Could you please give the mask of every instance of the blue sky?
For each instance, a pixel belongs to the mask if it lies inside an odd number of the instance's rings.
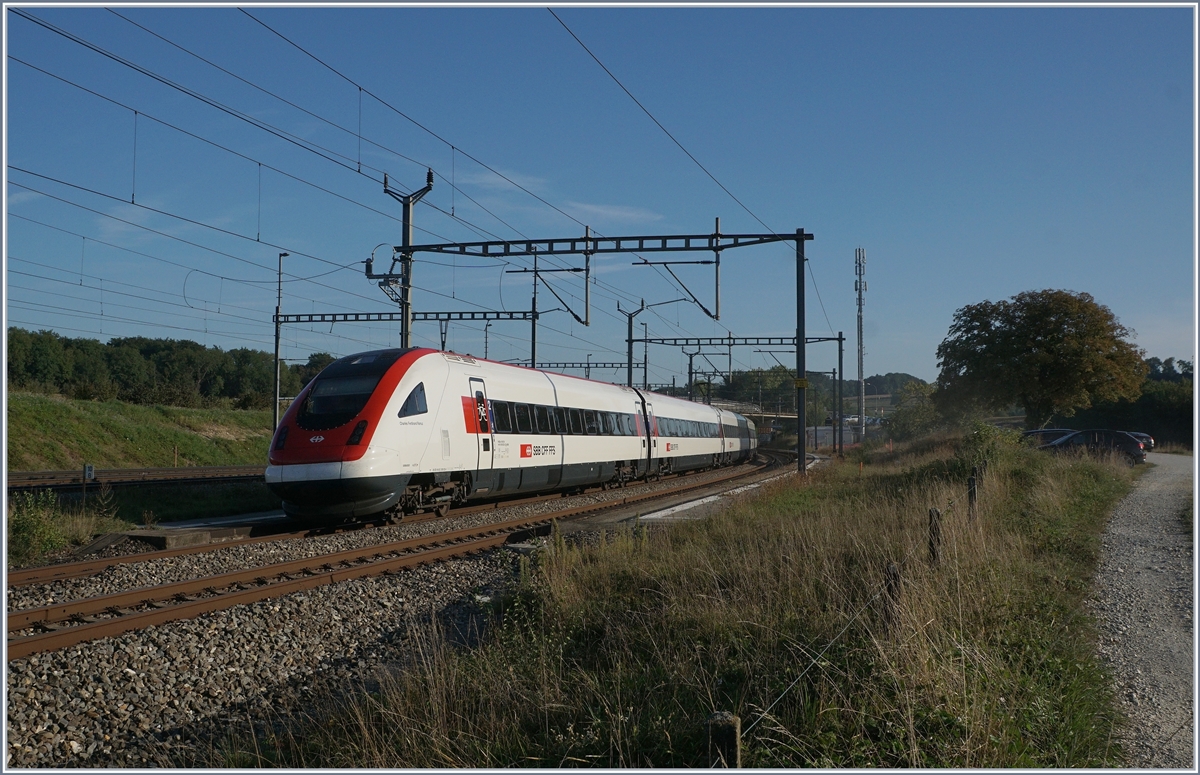
[[[180,91],[6,10],[6,294],[8,324],[80,337],[150,336],[271,350],[277,254],[286,250],[283,312],[390,311],[396,307],[362,273],[361,263],[378,244],[400,244],[400,206],[382,192],[382,171],[402,191],[418,188],[432,165],[436,186],[416,210],[416,243],[581,236],[584,223],[603,235],[709,233],[720,216],[723,233],[810,230],[807,334],[847,336],[846,368],[855,377],[854,250],[867,252],[866,372],[936,377],[936,354],[956,308],[1045,287],[1087,292],[1112,309],[1150,356],[1192,358],[1195,347],[1194,17],[1191,8],[558,8],[556,13],[693,156],[746,207],[731,198],[648,118],[544,8],[253,8],[254,19],[233,8],[121,8],[92,8],[24,8],[26,12],[191,92]],[[795,253],[786,243],[724,253],[720,322],[687,303],[665,304],[636,318],[654,336],[792,336],[795,329]],[[663,272],[632,266],[633,257],[596,258],[590,328],[559,311],[544,315],[538,330],[538,361],[624,361],[626,318],[616,311],[684,296]],[[503,273],[529,263],[417,256],[414,302],[418,311],[529,309],[530,276]],[[396,325],[285,326],[284,358],[325,350],[339,355],[399,343]],[[489,330],[490,357],[528,358],[528,323],[494,323]],[[684,381],[687,360],[677,348],[650,348],[650,382]],[[450,325],[448,349],[483,354],[483,323]],[[712,310],[712,267],[680,266],[675,273]],[[546,278],[581,315],[583,286],[575,274]],[[808,348],[809,369],[835,367],[836,347],[820,343]],[[740,369],[774,364],[772,356],[741,347],[733,358]],[[438,346],[437,323],[417,323],[414,343]],[[273,128],[267,132],[191,95],[199,95]],[[476,163],[469,155],[537,195],[546,204]],[[620,381],[624,372],[595,370],[592,377]],[[559,306],[543,289],[539,309]]]

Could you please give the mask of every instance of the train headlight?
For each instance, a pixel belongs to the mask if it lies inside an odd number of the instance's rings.
[[[274,446],[274,450],[280,450],[284,448],[285,442],[288,434],[289,426],[284,425],[280,428],[277,434]]]
[[[368,424],[366,420],[361,420],[355,427],[347,442],[347,446],[360,444]]]

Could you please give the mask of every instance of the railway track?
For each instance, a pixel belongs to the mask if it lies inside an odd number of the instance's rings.
[[[551,522],[667,498],[753,475],[788,458],[770,455],[776,460],[758,467],[656,491],[627,494],[614,499],[448,532],[199,578],[13,611],[8,614],[8,658],[14,659],[228,608],[355,578],[399,572],[414,567],[479,553],[503,545],[514,537],[548,530]],[[28,570],[9,575],[10,587],[79,577],[97,573],[117,562],[141,562],[151,557],[167,557],[221,549],[233,542],[213,545]],[[484,511],[514,504],[510,502],[473,507],[473,511]],[[245,543],[279,540],[284,536],[251,538]]]
[[[330,528],[291,530],[286,529],[262,535],[222,541],[218,544],[207,544],[137,553],[124,556],[69,562],[10,571],[8,575],[8,588],[15,588],[59,580],[89,576],[121,562],[137,562],[198,554],[220,548],[325,535],[335,532],[365,529],[393,524],[385,520],[367,520]],[[402,522],[407,525],[437,519],[444,519],[563,499],[562,492],[521,498],[501,499],[478,504],[453,508],[443,517],[434,512],[406,516]],[[787,451],[766,450],[762,452],[765,465],[776,465],[783,461],[793,459]],[[590,488],[582,494],[591,494],[602,492],[601,488]],[[638,484],[626,488],[634,491],[646,485]],[[696,475],[677,475],[682,480]]]
[[[11,471],[7,473],[7,488],[9,492],[37,489],[62,490],[104,485],[117,486],[164,484],[184,484],[222,482],[233,482],[263,480],[265,473],[265,465],[243,465],[239,466],[191,466],[179,468],[103,469],[94,469],[92,478],[86,479],[84,470],[70,471],[57,470],[43,471]]]

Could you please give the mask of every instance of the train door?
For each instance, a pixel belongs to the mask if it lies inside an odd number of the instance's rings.
[[[727,461],[727,446],[725,428],[722,415],[719,412],[717,418],[718,436],[720,440],[720,451],[717,460],[719,465],[725,465]]]
[[[486,492],[492,488],[492,467],[494,443],[492,426],[485,386],[483,380],[478,378],[471,378],[469,382],[472,395],[474,399],[476,415],[479,431],[477,435],[477,467],[474,479],[476,492]]]
[[[650,401],[644,401],[646,425],[648,432],[648,472],[654,473],[657,467],[654,460],[659,456],[657,445],[658,441],[658,433],[657,422],[654,413],[653,407]]]

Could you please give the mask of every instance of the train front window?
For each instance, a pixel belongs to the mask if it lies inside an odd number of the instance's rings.
[[[335,428],[348,422],[360,412],[370,398],[382,375],[371,375],[319,378],[315,381],[297,415],[297,424],[308,430],[325,430]]]

